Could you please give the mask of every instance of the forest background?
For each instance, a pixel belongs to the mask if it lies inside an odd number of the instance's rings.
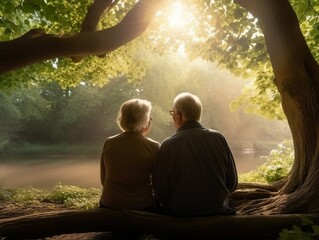
[[[116,122],[117,113],[121,104],[128,99],[137,97],[146,99],[152,102],[153,107],[152,114],[153,122],[150,137],[161,142],[175,131],[169,114],[174,96],[183,91],[188,91],[198,95],[203,103],[203,110],[202,123],[206,126],[223,132],[234,150],[250,149],[255,150],[269,150],[282,141],[291,138],[286,121],[268,120],[262,117],[247,113],[242,109],[232,110],[231,104],[235,104],[241,90],[245,84],[250,84],[249,81],[234,77],[231,73],[219,69],[212,63],[199,59],[191,61],[181,55],[175,55],[157,56],[145,51],[143,58],[148,58],[150,67],[140,82],[129,82],[125,76],[113,78],[105,85],[101,87],[92,85],[89,81],[83,80],[79,86],[62,88],[56,81],[43,81],[35,86],[29,87],[20,87],[0,93],[0,107],[1,111],[0,122],[1,133],[0,146],[0,152],[8,154],[74,154],[95,153],[101,150],[102,143],[106,137],[120,132]]]
[[[0,76],[1,89],[0,94],[0,154],[21,155],[98,154],[106,137],[119,132],[116,122],[116,115],[122,102],[135,97],[149,99],[153,105],[152,115],[153,121],[150,137],[160,142],[175,132],[169,113],[174,96],[183,91],[189,91],[198,95],[203,103],[202,124],[224,133],[233,151],[269,151],[283,141],[292,137],[280,105],[280,98],[271,81],[271,73],[269,64],[262,66],[256,62],[257,58],[249,64],[249,69],[234,63],[235,49],[239,47],[243,50],[248,44],[245,40],[256,28],[247,29],[246,35],[233,42],[234,49],[229,49],[222,40],[218,45],[216,41],[231,25],[235,33],[240,31],[241,22],[236,22],[235,18],[244,14],[243,9],[229,7],[228,11],[234,11],[234,18],[229,18],[224,22],[223,6],[226,2],[214,3],[215,9],[212,13],[201,17],[196,13],[203,10],[199,8],[186,12],[188,1],[174,1],[154,22],[147,32],[137,39],[102,58],[90,57],[78,63],[71,62],[70,59],[54,59],[10,72]],[[40,27],[51,33],[63,33],[77,31],[91,1],[54,1],[48,2],[40,0],[10,1],[5,0],[0,8],[2,15],[0,24],[1,40],[6,41],[20,36],[30,29]],[[127,1],[115,6],[102,20],[99,27],[111,26],[123,18],[126,11],[134,5],[134,1]],[[209,20],[220,30],[215,39],[211,39],[210,47],[203,45],[198,49],[199,40],[210,34],[204,26]],[[260,54],[265,50],[260,33],[255,33],[256,51]],[[303,13],[303,5],[299,4],[297,10]],[[219,54],[209,48],[217,48]],[[250,69],[254,69],[258,74],[254,75]],[[226,67],[233,71],[222,70]],[[260,60],[266,57],[261,54]],[[186,43],[192,46],[186,48]],[[211,63],[216,61],[220,64]]]

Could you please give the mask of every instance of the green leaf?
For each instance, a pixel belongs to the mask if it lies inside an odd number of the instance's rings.
[[[23,4],[23,12],[28,13],[34,13],[35,11],[35,4],[34,6],[31,2],[27,1],[24,1]]]
[[[12,32],[12,30],[8,28],[7,27],[4,31],[4,34],[8,34]]]
[[[29,0],[30,2],[31,3],[35,5],[40,5],[45,1],[41,0]]]
[[[14,10],[15,12],[15,5],[10,1],[8,1],[5,5],[3,12],[5,14],[9,14],[13,12]]]

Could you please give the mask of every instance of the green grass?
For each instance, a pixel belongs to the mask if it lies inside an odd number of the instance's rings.
[[[58,184],[51,190],[46,199],[52,202],[64,204],[68,207],[73,207],[81,209],[91,209],[97,207],[99,202],[100,194],[101,194],[99,189],[93,188],[82,188],[75,186]]]
[[[67,208],[86,209],[91,209],[99,206],[98,205],[100,194],[100,190],[95,188],[81,188],[76,186],[68,185],[64,185],[59,183],[49,191],[45,191],[34,187],[11,188],[0,187],[0,202],[17,202],[32,203],[44,201],[49,201],[53,203],[64,204]]]

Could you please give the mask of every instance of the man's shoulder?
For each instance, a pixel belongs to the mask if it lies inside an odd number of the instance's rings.
[[[166,138],[166,140],[165,138],[161,144],[161,148],[165,147],[172,144],[178,140],[178,137],[176,133],[171,136]]]
[[[160,146],[160,143],[157,141],[151,138],[147,137],[145,137],[145,139],[147,142],[148,143],[153,146],[158,147]]]
[[[210,134],[219,136],[223,136],[223,134],[217,130],[209,128],[204,128],[204,131],[208,132]]]
[[[209,134],[219,136],[224,137],[223,134],[219,131],[218,130],[206,127],[202,127],[201,130],[206,133]]]

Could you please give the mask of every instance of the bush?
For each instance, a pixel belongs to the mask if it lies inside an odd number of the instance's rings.
[[[294,153],[293,144],[292,140],[288,141],[285,141],[279,144],[277,148],[271,151],[269,155],[260,157],[265,159],[265,163],[257,169],[240,175],[238,180],[241,182],[251,182],[270,183],[278,181],[282,179],[288,175],[293,163],[294,157]]]
[[[99,200],[100,196],[100,190],[95,188],[86,189],[75,186],[67,185],[62,185],[60,182],[59,184],[55,186],[49,194],[46,199],[52,202],[65,204],[67,207],[71,207],[83,209],[89,209],[97,207],[98,205]]]
[[[45,197],[45,193],[41,190],[35,188],[31,186],[27,187],[19,188],[0,188],[0,201],[4,202],[8,201],[23,202],[37,202],[41,201]]]
[[[0,188],[0,201],[3,202],[9,201],[12,200],[14,195],[15,195],[16,191],[15,189],[11,188]]]
[[[63,185],[59,183],[49,192],[38,189],[33,187],[11,188],[0,188],[0,201],[3,202],[10,202],[8,201],[17,202],[32,203],[44,201],[49,201],[54,203],[63,204],[68,208],[85,209],[91,209],[97,207],[99,202],[100,194],[100,190],[95,188],[86,189],[75,186]]]

